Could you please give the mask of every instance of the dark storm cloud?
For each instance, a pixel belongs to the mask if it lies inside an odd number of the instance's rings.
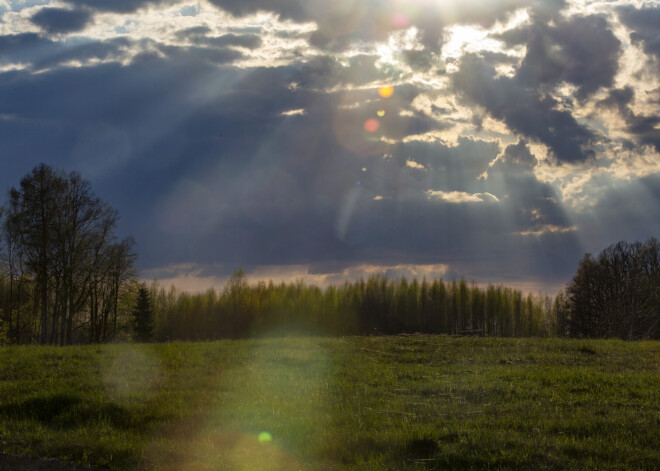
[[[495,69],[483,59],[470,53],[462,58],[459,71],[453,75],[454,88],[474,103],[485,108],[493,116],[504,121],[510,129],[529,138],[542,142],[549,147],[555,157],[561,162],[569,162],[584,161],[595,154],[591,148],[596,138],[591,131],[578,123],[569,111],[557,110],[558,102],[550,96],[544,96],[534,87],[529,86],[517,78],[496,77]]]
[[[598,192],[598,202],[591,210],[577,215],[580,227],[580,234],[587,245],[584,249],[596,254],[606,247],[620,240],[633,241],[644,241],[651,237],[657,237],[660,232],[660,174],[656,173],[640,179],[622,180],[609,179],[604,176],[602,181],[594,182],[592,193]]]
[[[656,204],[656,211],[660,212],[660,173],[657,173],[641,179],[640,183],[648,192],[654,199]],[[660,217],[653,219],[660,224]],[[656,230],[655,233],[660,232],[660,230]]]
[[[408,254],[421,260],[429,256],[436,262],[450,255],[465,243],[469,246],[476,240],[464,241],[464,237],[482,237],[474,234],[490,234],[498,238],[499,242],[479,240],[484,249],[492,249],[504,239],[523,233],[536,233],[545,238],[552,231],[569,231],[571,226],[559,203],[559,196],[550,185],[540,182],[534,173],[534,168],[538,163],[524,142],[508,146],[493,165],[488,164],[500,154],[499,147],[493,143],[464,138],[454,148],[437,143],[408,143],[395,150],[396,154],[390,159],[373,158],[365,161],[366,171],[362,176],[359,193],[361,204],[356,204],[356,214],[346,233],[346,239],[356,243],[368,240],[379,240],[381,252],[401,250],[401,244],[409,244]],[[450,193],[455,191],[482,196],[482,202],[457,203],[429,196],[436,192]],[[424,165],[424,169],[410,168],[405,165],[407,158]],[[372,201],[374,195],[384,196],[381,201]],[[487,179],[481,176],[487,170]],[[495,198],[483,196],[491,193]],[[405,241],[414,238],[414,243]],[[435,250],[436,258],[431,255]]]
[[[570,83],[578,87],[575,97],[579,100],[585,99],[600,89],[612,86],[618,67],[618,61],[621,51],[620,41],[613,34],[605,17],[592,15],[561,20],[552,25],[539,22],[510,31],[499,37],[509,45],[524,44],[527,50],[525,57],[514,78],[497,77],[492,62],[499,62],[499,57],[467,55],[462,58],[459,72],[452,77],[455,88],[471,101],[483,107],[495,117],[502,120],[514,131],[528,138],[539,141],[548,146],[559,162],[574,162],[583,161],[593,156],[597,137],[592,131],[577,122],[570,110],[575,106],[569,98],[569,102],[560,102],[549,94],[561,83]]]
[[[39,71],[75,61],[83,63],[94,60],[124,60],[131,57],[135,51],[144,50],[150,51],[157,50],[173,60],[174,64],[202,62],[214,64],[226,64],[242,58],[243,54],[231,46],[253,47],[261,38],[250,36],[228,35],[200,40],[198,42],[207,47],[195,45],[187,47],[162,45],[151,40],[135,41],[120,37],[103,41],[73,38],[62,41],[55,41],[33,33],[24,33],[16,35],[0,36],[0,64],[21,63],[30,70]]]
[[[210,0],[211,3],[236,16],[243,16],[261,11],[267,11],[277,13],[283,18],[299,21],[304,21],[309,20],[308,8],[303,0]],[[319,3],[314,0],[310,2],[310,4]]]
[[[608,87],[612,85],[614,77],[618,69],[618,59],[620,55],[620,41],[614,36],[605,17],[599,16],[587,16],[562,21],[552,27],[542,23],[536,23],[532,26],[526,42],[527,52],[524,60],[517,74],[517,80],[525,86],[537,88],[543,85],[554,86],[562,82],[572,83],[578,87],[577,98],[586,98],[602,87]]]
[[[25,33],[21,34],[0,36],[0,63],[5,64],[21,63],[29,70],[38,71],[72,61],[86,62],[94,59],[103,60],[121,56],[123,51],[133,45],[130,41],[120,38],[104,41],[76,40],[54,41],[34,33]]]
[[[55,51],[55,43],[34,33],[23,33],[19,34],[0,36],[0,60],[3,64],[30,61],[31,62],[38,58],[42,58],[49,55]]]
[[[630,106],[634,99],[634,90],[630,87],[626,87],[622,89],[612,89],[607,97],[599,102],[600,106],[612,108],[617,110],[624,120],[626,124],[626,130],[638,139],[640,144],[653,146],[657,152],[660,152],[660,116],[647,116],[636,114]]]
[[[217,162],[227,158],[255,152],[252,133],[262,125],[251,117],[247,121],[230,108],[219,114],[209,107],[223,104],[214,89],[221,80],[235,81],[241,72],[228,70],[221,72],[202,61],[192,62],[184,57],[175,56],[166,61],[147,57],[126,67],[110,64],[92,68],[62,69],[30,78],[24,72],[0,75],[1,114],[11,117],[0,128],[3,155],[12,157],[2,160],[3,174],[13,176],[15,180],[39,161],[56,161],[56,166],[79,170],[93,181],[94,187],[120,209],[126,231],[135,235],[141,243],[141,255],[146,264],[158,263],[158,251],[172,242],[173,236],[153,234],[152,229],[159,226],[154,219],[154,205],[173,189],[173,183],[208,166],[211,156]],[[172,259],[184,258],[190,253],[189,246],[184,239],[172,252]],[[109,186],[94,184],[95,178],[102,176]],[[222,140],[223,133],[233,138]]]
[[[323,86],[364,81],[365,77],[331,61],[301,62],[284,67],[243,69],[215,66],[190,50],[167,50],[167,57],[143,56],[127,66],[108,64],[78,69],[58,69],[31,77],[24,71],[0,75],[0,114],[10,117],[0,128],[3,155],[13,156],[2,163],[2,173],[17,181],[29,168],[58,150],[57,167],[80,170],[91,179],[97,193],[121,211],[122,230],[138,239],[142,268],[182,262],[248,264],[317,263],[321,261],[440,263],[484,254],[506,241],[510,233],[535,227],[528,209],[542,207],[539,192],[508,189],[532,198],[526,208],[517,208],[513,229],[502,214],[507,205],[487,204],[461,205],[427,199],[427,190],[484,192],[503,195],[503,188],[477,179],[499,152],[495,145],[463,138],[456,149],[438,145],[405,144],[400,150],[385,144],[380,150],[428,164],[426,171],[409,168],[397,158],[383,159],[381,154],[357,155],[337,137],[335,118],[340,105],[378,97],[375,90],[354,91],[352,95],[325,92]],[[392,128],[428,129],[431,124],[410,124],[421,117],[400,116],[392,112]],[[395,94],[403,108],[419,92],[413,87],[400,87]],[[283,111],[305,109],[303,116],[282,116]],[[507,186],[532,184],[527,179],[510,179]],[[371,104],[358,105],[355,112],[371,113]],[[361,121],[356,119],[357,132],[364,137]],[[539,213],[550,222],[551,210]],[[464,174],[471,183],[457,184]],[[522,162],[512,159],[510,165],[524,166]],[[373,200],[380,194],[388,199]]]
[[[48,158],[50,148],[58,148],[59,165],[82,170],[85,175],[104,175],[109,184],[98,191],[111,193],[124,218],[127,230],[139,239],[151,241],[140,251],[146,264],[156,264],[166,246],[173,260],[232,257],[237,254],[258,263],[295,258],[311,258],[318,245],[337,246],[327,256],[348,250],[334,234],[333,219],[325,216],[338,197],[336,188],[354,185],[358,167],[345,165],[355,157],[336,143],[332,134],[332,115],[342,97],[302,89],[290,90],[291,80],[302,80],[308,65],[244,71],[230,68],[219,69],[190,51],[167,50],[167,59],[143,56],[124,68],[115,63],[80,69],[61,69],[31,77],[25,72],[0,75],[0,114],[11,117],[0,130],[5,155],[20,156],[19,160],[4,161],[3,167],[28,166]],[[186,180],[197,183],[217,168],[220,172],[216,181],[179,188],[171,183]],[[280,115],[292,107],[310,109],[304,120]],[[249,248],[249,240],[261,240],[263,249]],[[130,167],[130,173],[115,180],[111,176]],[[189,231],[191,220],[199,234],[191,238]],[[153,207],[165,204],[156,221]],[[20,177],[15,169],[3,168],[4,173]],[[152,233],[152,227],[162,227],[161,235]],[[317,184],[323,191],[313,198]],[[177,208],[185,208],[184,214],[171,211]],[[202,202],[195,206],[186,206],[185,202]],[[219,222],[238,221],[227,226]],[[312,206],[299,206],[308,200]]]
[[[211,29],[205,26],[200,26],[179,31],[176,35],[178,39],[189,41],[197,45],[220,47],[243,47],[249,49],[256,49],[262,45],[262,41],[261,37],[255,34],[241,34],[237,35],[232,33],[219,36],[209,36]]]
[[[544,227],[566,228],[571,227],[559,203],[559,196],[551,185],[540,182],[534,172],[538,162],[524,141],[506,147],[502,153],[496,143],[460,137],[457,147],[448,147],[438,143],[408,143],[397,150],[399,167],[404,160],[409,158],[426,166],[423,171],[412,169],[397,170],[400,174],[406,172],[416,177],[410,177],[403,188],[401,174],[388,180],[398,182],[398,187],[380,187],[381,193],[392,197],[403,192],[409,194],[425,194],[427,190],[439,190],[445,192],[458,191],[470,194],[492,194],[500,201],[483,200],[485,204],[466,203],[461,210],[476,218],[473,224],[483,224],[501,234],[543,231]],[[375,181],[387,181],[380,172]],[[485,214],[479,213],[486,205]]]
[[[425,72],[432,68],[435,64],[436,58],[432,52],[426,49],[421,50],[406,50],[402,51],[402,55],[403,61],[413,69],[414,71]],[[445,72],[442,70],[438,72]]]
[[[170,59],[183,62],[198,63],[206,63],[219,65],[229,63],[241,58],[243,54],[235,49],[227,47],[214,48],[200,47],[193,46],[189,47],[165,46],[162,45],[157,48]]]
[[[296,74],[295,79],[299,86],[312,89],[332,88],[338,85],[361,85],[369,83],[375,80],[392,79],[397,78],[392,75],[388,75],[387,71],[376,67],[379,57],[375,55],[358,54],[348,59],[348,67],[336,58],[328,55],[315,56],[305,62]]]
[[[104,12],[127,13],[132,13],[140,9],[149,5],[164,5],[181,3],[182,0],[63,0],[67,3],[73,6],[80,7],[85,7],[95,11]]]
[[[624,111],[634,98],[634,90],[630,87],[626,87],[622,89],[615,89],[611,90],[607,97],[599,102],[599,105],[604,106],[615,108],[621,110],[619,111]]]
[[[537,213],[523,212],[520,208],[499,203],[469,203],[459,204],[427,199],[400,192],[395,198],[376,201],[364,197],[355,205],[350,224],[343,239],[348,245],[357,249],[358,256],[373,263],[386,265],[395,260],[404,260],[408,263],[448,263],[455,272],[485,279],[500,279],[504,269],[509,277],[531,277],[569,274],[578,258],[579,246],[573,233],[543,233],[538,236],[525,236],[514,233],[537,229],[533,219]]]
[[[282,69],[288,72],[284,75],[277,76],[290,81],[286,84],[308,90],[320,90],[349,85],[360,86],[379,81],[383,83],[397,81],[401,76],[400,71],[389,67],[378,67],[376,64],[380,57],[376,55],[364,54],[357,54],[343,61],[330,55],[315,55],[308,59],[304,58],[297,61],[289,68]],[[396,94],[392,99],[396,104],[409,106],[411,101],[421,92],[418,88],[408,83],[397,87]],[[347,91],[343,94],[346,98],[347,104],[352,105],[359,102],[377,97],[376,89],[363,90],[365,89]]]
[[[562,207],[559,203],[560,198],[555,189],[549,184],[540,182],[533,169],[538,163],[536,157],[532,155],[524,140],[516,144],[507,146],[503,154],[488,171],[487,187],[493,192],[503,192],[502,198],[509,209],[510,217],[516,222],[511,226],[520,232],[533,231],[541,231],[548,226],[567,229],[571,226]]]
[[[189,40],[195,42],[206,39],[206,37],[212,30],[207,26],[197,26],[195,27],[188,28],[181,30],[179,30],[176,34],[177,39],[184,40]]]
[[[483,187],[474,187],[478,179],[488,168],[489,163],[495,159],[499,152],[499,145],[495,142],[487,142],[465,137],[459,137],[457,146],[446,146],[439,143],[413,142],[403,144],[397,147],[394,156],[401,165],[405,165],[406,160],[410,159],[422,165],[428,170],[429,182],[429,189],[441,189],[445,191],[464,191],[478,193]]]
[[[92,18],[91,12],[84,10],[70,10],[58,8],[42,8],[31,17],[31,21],[48,33],[69,33],[83,30],[90,22]]]
[[[210,46],[221,47],[235,46],[236,47],[243,47],[249,49],[256,49],[262,45],[262,41],[260,37],[256,35],[243,35],[227,34],[216,37],[209,37],[203,43]]]
[[[656,5],[642,8],[636,8],[633,6],[623,6],[618,8],[619,17],[623,24],[629,28],[630,32],[630,37],[633,42],[642,43],[644,51],[648,54],[655,56],[656,60],[660,59],[660,7]]]
[[[77,169],[90,179],[96,192],[120,211],[122,232],[136,236],[142,269],[189,262],[244,266],[271,264],[354,264],[450,263],[455,272],[471,277],[570,277],[582,250],[554,187],[539,181],[534,172],[539,163],[524,141],[501,149],[499,143],[460,135],[454,146],[437,142],[404,142],[402,138],[456,125],[450,105],[433,105],[431,117],[413,107],[413,100],[422,93],[433,93],[422,85],[404,84],[408,77],[373,54],[360,53],[341,58],[304,51],[286,66],[234,68],[231,63],[261,45],[260,28],[228,28],[232,33],[217,37],[208,26],[178,31],[179,45],[162,45],[155,40],[55,41],[33,33],[0,37],[1,64],[28,63],[26,70],[0,73],[0,154],[0,173],[10,186],[41,160],[68,171]],[[435,4],[421,14],[409,13],[410,24],[418,27],[425,50],[403,52],[408,64],[415,70],[437,71],[444,26],[460,22],[488,26],[529,4],[535,27],[516,33],[523,39],[506,39],[530,45],[518,77],[497,77],[493,65],[513,60],[500,54],[472,55],[460,61],[453,87],[523,137],[547,144],[559,161],[572,162],[587,160],[597,138],[571,115],[569,103],[559,103],[547,93],[562,81],[577,86],[582,98],[611,85],[620,48],[603,17],[564,19],[557,15],[565,2],[493,1],[468,1],[454,12]],[[382,39],[396,27],[384,2],[349,0],[330,1],[213,1],[238,16],[265,9],[295,21],[316,21],[320,28],[312,40],[326,48],[341,48],[356,40]],[[76,8],[131,13],[156,1],[67,1]],[[628,125],[643,139],[652,139],[653,119],[632,115]],[[627,113],[632,99],[624,89],[604,104]],[[385,100],[378,95],[374,83],[398,83],[393,96]],[[365,131],[364,120],[377,117],[381,126],[374,134]],[[464,202],[452,202],[440,196],[459,191]],[[86,67],[65,67],[78,60]],[[285,33],[303,38],[310,33]],[[96,64],[94,60],[118,62]]]

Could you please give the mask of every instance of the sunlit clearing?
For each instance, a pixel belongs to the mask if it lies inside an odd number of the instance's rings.
[[[392,86],[383,86],[378,89],[378,92],[380,96],[384,98],[388,98],[392,96],[394,92],[394,87]]]
[[[377,131],[380,127],[380,123],[377,119],[373,118],[369,119],[364,122],[364,129],[369,132],[373,133]]]

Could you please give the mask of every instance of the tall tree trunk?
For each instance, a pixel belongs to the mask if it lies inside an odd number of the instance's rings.
[[[19,302],[17,306],[16,326],[14,334],[14,341],[16,344],[20,344],[20,339],[21,335],[20,328],[20,319],[21,309],[20,296],[19,298]]]
[[[47,334],[47,307],[48,303],[47,284],[47,280],[45,274],[42,273],[40,282],[41,296],[41,321],[40,344],[46,344],[48,339]]]
[[[9,301],[9,340],[11,341],[14,336],[12,323],[13,311],[13,270],[10,265],[10,278]]]
[[[118,287],[115,287],[113,295],[114,300],[113,305],[113,340],[116,339],[117,326],[117,322],[118,300]]]
[[[66,333],[66,308],[65,308],[62,313],[60,317],[59,336],[59,345],[61,346],[65,345],[66,341],[65,337]]]
[[[90,343],[96,343],[98,338],[98,325],[97,327],[98,319],[98,311],[96,290],[93,286],[90,291],[89,297],[90,303]]]
[[[67,317],[66,324],[66,344],[68,345],[72,345],[73,341],[72,336],[73,314],[73,313],[71,313],[71,315]]]
[[[21,307],[21,303],[22,281],[19,280],[17,287],[17,299],[18,297],[17,306],[17,311],[15,327],[14,338],[15,343],[20,344],[21,340],[21,329],[20,325]]]
[[[66,321],[68,310],[70,309],[70,305],[68,293],[69,288],[68,286],[63,289],[64,293],[61,311],[60,329],[59,336],[59,345],[62,346],[68,343],[66,337]]]
[[[54,303],[54,311],[51,319],[50,340],[49,344],[54,345],[58,344],[59,336],[59,324],[60,314],[58,311],[57,303]]]
[[[101,338],[101,342],[104,343],[107,341],[108,322],[109,312],[104,301],[102,312],[102,325]]]

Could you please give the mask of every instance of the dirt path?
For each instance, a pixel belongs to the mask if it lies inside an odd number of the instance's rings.
[[[0,453],[0,471],[102,471],[97,468],[83,467],[53,459],[44,459],[32,457],[17,456]]]

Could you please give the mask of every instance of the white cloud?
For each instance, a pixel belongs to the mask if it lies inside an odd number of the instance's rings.
[[[536,229],[518,232],[517,234],[525,236],[539,236],[550,233],[565,233],[574,232],[578,230],[578,226],[563,227],[549,224]]]
[[[406,161],[406,167],[412,168],[415,169],[423,170],[425,169],[424,165],[421,164],[409,159],[409,160]]]
[[[295,110],[290,110],[282,112],[281,115],[284,116],[301,116],[306,114],[306,110],[304,109],[293,109]]]
[[[474,194],[458,191],[447,192],[441,191],[428,190],[426,193],[428,200],[439,200],[451,203],[472,203],[495,202],[500,202],[499,198],[492,194],[487,192]]]

